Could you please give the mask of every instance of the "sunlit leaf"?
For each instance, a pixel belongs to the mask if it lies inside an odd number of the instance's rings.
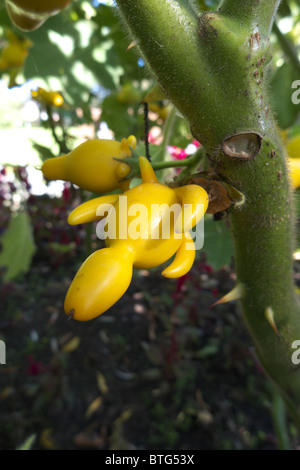
[[[99,389],[101,393],[106,394],[108,392],[108,388],[105,377],[99,372],[97,372],[97,384]]]
[[[98,410],[101,405],[103,401],[103,398],[99,396],[94,400],[91,403],[88,407],[88,408],[85,414],[86,419],[88,419]]]
[[[36,438],[36,435],[31,435],[31,436],[27,438],[24,442],[17,450],[31,450],[31,448]]]
[[[68,341],[62,348],[62,352],[67,353],[69,353],[75,351],[79,346],[80,342],[80,338],[78,337],[74,337]]]
[[[233,254],[233,242],[231,233],[224,221],[214,221],[213,218],[207,217],[209,218],[205,218],[204,225],[204,241],[203,252],[205,252],[207,259],[207,263],[211,266],[216,270],[221,268],[221,267],[230,265]]]
[[[276,114],[279,125],[281,129],[285,129],[291,126],[295,121],[299,114],[300,108],[292,102],[292,94],[293,90],[291,87],[292,83],[299,78],[291,65],[286,61],[282,66],[277,69],[273,75],[271,81],[271,88],[270,88],[273,107]]]
[[[32,230],[31,221],[26,211],[21,211],[12,216],[8,227],[1,239],[2,249],[0,256],[0,266],[6,268],[4,275],[4,281],[12,280],[22,273],[27,272],[31,264],[33,256],[36,250]]]

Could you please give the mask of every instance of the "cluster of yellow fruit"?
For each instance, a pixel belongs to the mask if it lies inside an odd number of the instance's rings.
[[[119,300],[128,288],[132,278],[133,268],[146,269],[161,265],[175,255],[174,260],[162,273],[165,277],[173,278],[182,276],[190,270],[195,258],[195,246],[189,231],[203,218],[208,208],[209,196],[203,187],[198,184],[190,184],[176,188],[172,188],[159,182],[148,159],[142,156],[138,158],[141,183],[130,189],[131,161],[136,145],[136,138],[131,136],[119,142],[112,140],[94,139],[80,145],[68,154],[47,160],[43,165],[42,171],[46,179],[68,181],[88,191],[105,195],[88,201],[77,208],[69,215],[68,222],[73,225],[106,219],[104,228],[111,224],[115,229],[113,237],[108,230],[105,240],[106,248],[98,250],[88,257],[77,273],[67,293],[65,301],[65,311],[68,316],[80,321],[91,320],[104,312]],[[8,13],[14,25],[23,31],[32,31],[38,28],[50,17],[58,13],[73,0],[5,0]],[[11,31],[7,31],[8,45],[2,50],[0,58],[0,71],[13,71],[23,67],[29,50],[33,45],[29,39],[20,37]],[[294,189],[300,187],[300,136],[287,142],[288,162],[291,184]],[[65,101],[59,91],[47,91],[40,87],[31,92],[33,99],[47,106],[61,107]],[[117,99],[119,103],[128,105],[140,100],[139,94],[130,83],[124,85],[118,94]],[[137,218],[140,229],[138,236],[133,237],[129,230],[132,223],[136,221],[137,216],[132,210],[137,204],[147,209]],[[150,103],[149,110],[157,113],[162,120],[166,119],[169,109]],[[175,205],[180,206],[180,213],[170,219],[170,209]],[[169,226],[168,237],[164,237],[162,227],[167,216]],[[126,197],[126,211],[121,203],[121,195],[114,192],[120,190],[122,196]]]
[[[148,159],[143,156],[139,157],[141,184],[130,188],[130,180],[126,178],[130,171],[130,165],[124,161],[132,159],[132,150],[137,143],[134,135],[119,142],[108,140],[91,140],[80,145],[69,154],[47,160],[41,168],[46,179],[59,179],[69,181],[84,189],[100,193],[112,191],[118,188],[122,190],[122,194],[109,194],[85,202],[70,214],[68,220],[71,225],[80,224],[105,219],[105,227],[115,227],[112,237],[108,229],[108,235],[105,239],[106,248],[98,250],[88,257],[77,273],[67,293],[65,301],[65,311],[68,316],[81,321],[91,320],[104,312],[120,299],[129,286],[132,278],[133,268],[147,269],[159,266],[175,255],[174,261],[161,273],[166,277],[173,278],[183,276],[191,269],[195,256],[195,244],[189,232],[205,214],[208,206],[208,195],[203,188],[195,184],[172,188],[160,183]],[[131,225],[138,222],[140,228],[133,238],[130,230]],[[170,208],[178,206],[180,210],[174,218],[170,217]],[[163,228],[166,219],[168,224],[168,236],[164,237]],[[120,199],[126,197],[126,211]],[[138,217],[134,210],[137,206],[140,212]]]

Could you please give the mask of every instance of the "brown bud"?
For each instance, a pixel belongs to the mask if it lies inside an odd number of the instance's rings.
[[[228,196],[228,191],[221,182],[213,180],[209,180],[203,177],[196,176],[189,181],[189,184],[197,184],[204,188],[208,194],[209,198],[209,203],[207,211],[208,214],[214,214],[223,211],[227,209],[231,206],[232,202]]]

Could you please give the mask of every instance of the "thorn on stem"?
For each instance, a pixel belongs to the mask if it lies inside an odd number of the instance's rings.
[[[272,308],[273,307],[267,307],[264,313],[265,317],[272,328],[276,335],[280,338],[280,335],[277,326],[275,322],[274,316],[274,312]]]
[[[129,45],[127,48],[127,51],[136,46],[140,43],[139,42],[138,40],[133,40]]]
[[[210,306],[210,308],[214,307],[214,306],[232,301],[240,299],[244,296],[244,288],[243,284],[239,283],[227,294]]]

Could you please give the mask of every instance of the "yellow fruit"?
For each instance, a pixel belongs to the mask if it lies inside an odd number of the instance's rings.
[[[299,159],[293,158],[289,159],[288,158],[289,175],[292,187],[295,189],[299,187],[300,185],[300,157]]]
[[[77,320],[82,321],[91,320],[107,310],[119,300],[127,289],[131,281],[133,268],[147,269],[160,265],[175,255],[174,261],[161,273],[166,277],[173,278],[183,276],[191,269],[195,256],[195,245],[188,231],[204,216],[208,206],[208,196],[205,190],[196,184],[173,189],[159,183],[149,161],[141,156],[139,160],[142,183],[127,191],[122,195],[113,195],[103,196],[84,203],[71,213],[68,220],[71,225],[89,222],[106,218],[106,248],[96,251],[82,265],[71,284],[65,299],[65,313]]]
[[[95,252],[87,258],[78,271],[67,293],[64,304],[65,312],[69,315],[71,314],[74,319],[81,321],[88,321],[98,316],[111,307],[125,292],[129,286],[132,276],[132,261],[130,256],[130,252],[115,250],[109,248],[105,248]]]
[[[32,98],[41,103],[46,105],[59,107],[63,105],[64,101],[63,97],[62,96],[59,92],[55,91],[47,91],[40,87],[36,90],[32,90],[31,92]]]
[[[71,3],[72,0],[5,0],[9,3],[13,3],[17,7],[26,11],[26,12],[30,12],[39,14],[41,13],[52,14],[61,10]]]
[[[33,31],[40,27],[49,17],[58,13],[68,5],[73,0],[5,0],[8,13],[13,24],[20,29],[24,31]]]
[[[300,135],[299,135],[286,142],[286,147],[288,155],[288,165],[289,173],[291,184],[294,189],[298,188],[300,185]]]
[[[99,193],[110,192],[118,188],[123,191],[129,188],[130,180],[124,180],[130,171],[130,167],[124,162],[117,161],[116,158],[129,158],[132,154],[130,148],[134,149],[136,145],[136,138],[131,135],[128,139],[124,139],[120,142],[107,139],[94,139],[81,144],[68,154],[47,160],[42,167],[42,171],[45,177],[50,180],[62,180],[71,182],[84,189],[92,192]]]
[[[154,112],[158,114],[159,118],[163,120],[164,121],[166,120],[170,112],[171,107],[169,106],[160,106],[159,104],[155,104],[151,103],[150,105],[149,103],[149,110]]]

